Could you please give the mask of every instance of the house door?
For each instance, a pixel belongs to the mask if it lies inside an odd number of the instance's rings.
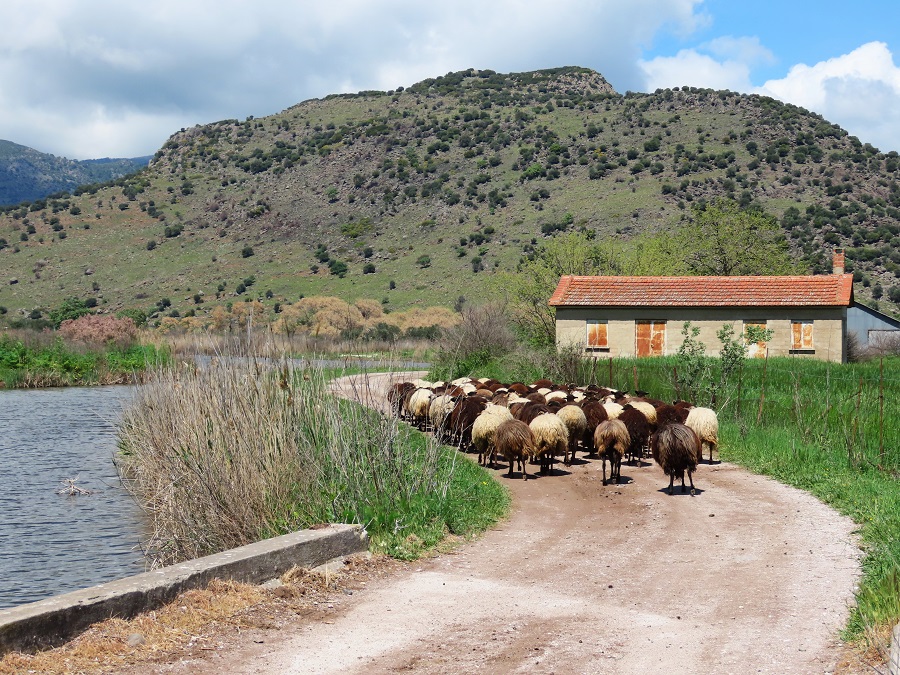
[[[636,322],[636,347],[635,352],[637,357],[656,356],[660,356],[664,355],[665,345],[665,327],[666,325],[664,321],[654,321],[640,320]]]

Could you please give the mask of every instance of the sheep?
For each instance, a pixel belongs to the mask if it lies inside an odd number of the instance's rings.
[[[548,403],[554,400],[559,400],[563,402],[567,401],[569,399],[569,395],[567,392],[559,390],[553,390],[544,395],[545,399]]]
[[[516,410],[511,410],[515,418],[529,424],[538,416],[552,412],[547,406],[541,403],[528,401],[525,404]]]
[[[445,395],[440,395],[432,399],[429,404],[428,411],[428,421],[435,436],[439,441],[442,440],[445,432],[445,424],[455,405],[455,401],[451,396]]]
[[[488,405],[486,409],[478,416],[472,426],[471,433],[472,443],[479,454],[478,460],[480,464],[493,466],[496,452],[494,440],[497,427],[505,421],[514,419],[508,409],[497,406]]]
[[[403,411],[404,402],[408,399],[408,394],[415,390],[415,386],[410,382],[397,382],[392,384],[387,396],[392,416],[400,417]]]
[[[582,409],[585,414],[587,422],[583,443],[589,454],[593,454],[595,450],[594,441],[594,434],[595,430],[600,423],[608,419],[606,410],[600,402],[596,400],[587,400],[582,405]]]
[[[429,405],[434,393],[429,389],[425,388],[419,388],[414,391],[409,400],[409,404],[408,408],[411,420],[419,429],[423,428],[428,415]]]
[[[632,407],[644,414],[652,432],[656,430],[657,416],[656,408],[651,403],[638,399],[632,399],[628,402]]]
[[[566,456],[568,445],[568,431],[564,422],[554,414],[540,414],[529,423],[535,438],[535,455],[540,458],[540,474],[552,473],[554,463],[557,456]]]
[[[460,450],[468,452],[471,442],[471,432],[474,423],[487,405],[487,400],[476,395],[459,399],[454,406],[449,416],[446,427],[449,431],[451,438],[456,441]]]
[[[587,428],[587,419],[582,409],[575,405],[565,405],[555,413],[566,425],[568,432],[568,442],[567,451],[565,457],[564,462],[568,467],[574,459],[578,441],[581,437],[582,439]]]
[[[718,422],[716,412],[710,408],[700,407],[695,407],[690,409],[684,424],[693,430],[697,435],[700,441],[700,449],[699,460],[702,461],[703,457],[703,445],[709,445],[709,462],[712,463],[713,459],[713,451],[717,448],[718,442]]]
[[[606,410],[608,419],[617,419],[623,410],[623,406],[615,402],[609,401],[603,403],[603,406]]]
[[[628,463],[633,463],[636,459],[640,467],[640,460],[643,455],[643,450],[648,442],[650,434],[650,426],[647,419],[641,411],[631,406],[631,404],[626,404],[617,419],[621,420],[625,425],[629,433],[630,443],[628,450],[630,458]]]
[[[667,425],[673,423],[684,423],[687,416],[687,411],[683,408],[678,408],[671,405],[665,404],[657,407],[656,411],[657,421],[657,430],[661,429]]]
[[[630,445],[630,438],[624,422],[617,420],[605,420],[599,423],[594,433],[594,447],[602,459],[603,473],[603,485],[607,485],[606,472],[606,460],[610,460],[610,481],[615,480],[618,485],[620,481],[621,462]]]
[[[534,435],[529,425],[513,418],[502,422],[497,428],[494,435],[494,444],[497,453],[504,457],[509,463],[508,477],[512,477],[515,463],[518,462],[523,477],[526,481],[528,476],[525,466],[525,459],[534,457],[536,452]]]
[[[692,479],[692,473],[696,470],[700,448],[700,441],[694,431],[685,425],[677,423],[670,423],[659,430],[651,438],[651,448],[654,459],[670,478],[668,494],[673,495],[673,485],[676,475],[680,476],[682,493],[686,491],[684,480],[686,470],[691,488],[691,495],[695,494],[695,488]]]

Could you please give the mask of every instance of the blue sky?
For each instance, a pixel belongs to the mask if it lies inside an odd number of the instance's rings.
[[[900,47],[900,1],[839,2],[800,0],[492,0],[456,0],[452,3],[425,3],[417,0],[177,0],[4,0],[0,7],[0,138],[55,154],[78,159],[152,154],[178,129],[221,119],[269,115],[306,99],[365,89],[392,89],[452,71],[473,67],[504,72],[576,65],[597,69],[621,92],[687,85],[770,95],[815,111],[884,151],[900,149],[900,72],[893,55]]]

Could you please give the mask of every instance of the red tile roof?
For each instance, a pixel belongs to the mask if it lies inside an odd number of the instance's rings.
[[[558,307],[585,306],[595,307],[652,306],[692,307],[697,306],[849,306],[852,300],[852,274],[833,274],[812,276],[651,277],[623,276],[563,276],[549,301],[549,305]]]

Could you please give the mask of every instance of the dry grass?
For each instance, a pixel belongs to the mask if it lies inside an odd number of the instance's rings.
[[[247,355],[245,342],[198,368],[194,363],[175,363],[155,370],[149,383],[140,388],[131,407],[124,411],[119,427],[120,451],[116,461],[125,485],[149,516],[154,533],[145,550],[157,566],[194,558],[325,522],[358,522],[370,527],[375,519],[405,523],[420,497],[443,499],[452,478],[453,466],[439,460],[441,449],[431,438],[410,444],[395,420],[328,394],[324,373],[286,358],[268,359]]]
[[[366,580],[398,568],[400,563],[376,555],[370,559],[363,557],[349,557],[341,571],[327,575],[298,568],[291,569],[281,577],[282,586],[271,589],[228,581],[215,580],[205,589],[185,592],[168,605],[130,620],[112,619],[96,624],[80,636],[60,647],[33,654],[13,652],[0,659],[0,675],[39,673],[50,675],[116,672],[127,666],[174,661],[189,656],[198,658],[223,648],[233,634],[252,629],[269,629],[281,627],[300,616],[316,616],[320,606],[325,607],[328,600],[345,589],[365,587]],[[129,646],[131,636],[141,636],[142,644]]]

